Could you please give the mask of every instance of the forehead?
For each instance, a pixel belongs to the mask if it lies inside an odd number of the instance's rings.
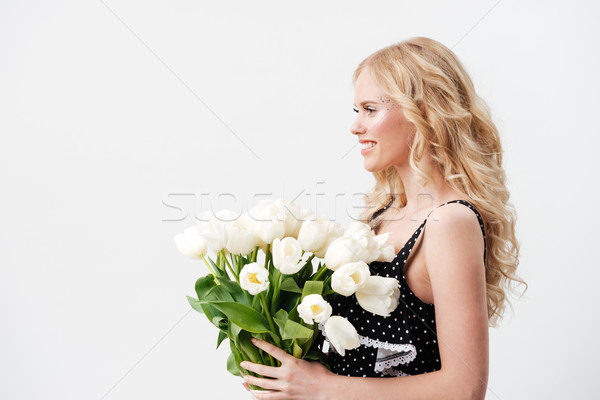
[[[355,101],[376,100],[380,97],[386,97],[384,92],[375,82],[372,77],[369,69],[365,67],[361,72],[358,77],[355,84]]]

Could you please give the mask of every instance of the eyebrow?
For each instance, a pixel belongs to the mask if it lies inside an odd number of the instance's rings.
[[[378,103],[374,101],[368,100],[369,101],[364,101],[360,103],[360,106],[363,106],[367,104],[374,104],[374,105],[378,104]],[[354,107],[357,107],[355,106],[357,105],[353,104]]]

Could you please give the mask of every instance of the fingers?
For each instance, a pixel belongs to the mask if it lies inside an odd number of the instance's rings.
[[[252,400],[279,400],[283,399],[282,392],[274,391],[270,391],[254,390],[250,389],[249,384],[244,381],[243,384],[244,387],[248,392],[252,393]]]
[[[275,379],[271,379],[255,377],[250,375],[246,375],[242,377],[247,383],[258,386],[264,389],[273,390],[280,390],[281,386],[280,382]]]
[[[276,367],[268,366],[260,364],[253,363],[248,361],[243,361],[240,365],[243,369],[257,373],[257,374],[274,378],[279,378],[280,376],[278,373],[280,368]]]
[[[282,392],[274,391],[264,392],[263,394],[263,391],[257,390],[258,391],[253,391],[251,392],[254,400],[286,400],[290,397],[286,397]]]
[[[252,341],[255,346],[263,350],[278,360],[283,363],[285,359],[286,360],[295,359],[294,357],[287,353],[283,350],[265,341],[254,338],[253,337]]]

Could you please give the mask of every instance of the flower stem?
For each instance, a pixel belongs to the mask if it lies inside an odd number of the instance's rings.
[[[232,267],[224,253],[223,249],[222,251],[223,253],[223,257],[225,261],[236,281],[239,285],[239,278],[238,276]]]
[[[265,269],[268,269],[270,256],[271,256],[271,252],[270,245],[267,245],[265,251],[265,266],[264,264]]]
[[[271,336],[275,342],[276,346],[281,348],[281,344],[278,336],[275,329],[272,317],[271,316],[264,294],[264,292],[260,292],[259,295],[261,301],[263,306],[263,309],[267,317],[268,322],[271,329]]]
[[[261,349],[258,350],[261,355],[263,365],[267,365],[266,356],[268,356],[270,366],[278,366],[278,365],[273,357],[268,353]],[[267,340],[266,336],[268,336],[265,334],[259,334],[259,339],[263,340]]]
[[[251,262],[256,262],[257,253],[258,253],[259,246],[255,246],[255,248],[251,254]]]
[[[274,287],[273,294],[271,302],[271,310],[273,310],[278,304],[280,296],[280,290],[279,290],[281,283],[282,273],[277,269],[275,269],[274,276]]]
[[[210,264],[205,258],[203,254],[200,255],[200,256],[207,266],[209,270],[213,276],[215,281],[217,285],[220,285],[220,282],[215,272]]]
[[[319,279],[328,269],[326,265],[323,265],[317,272],[313,278],[311,280],[315,281]]]

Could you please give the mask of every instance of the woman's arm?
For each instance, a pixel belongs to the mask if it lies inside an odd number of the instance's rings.
[[[318,363],[295,359],[281,350],[265,342],[257,342],[257,346],[283,361],[281,367],[265,367],[250,363],[247,369],[276,379],[248,377],[247,382],[280,391],[255,395],[260,400],[293,399],[379,399],[484,399],[488,375],[488,323],[482,235],[477,217],[471,210],[461,205],[453,206],[449,204],[437,209],[438,220],[428,220],[423,239],[424,258],[431,283],[435,306],[438,342],[442,366],[439,371],[407,377],[387,378],[373,378],[349,377],[333,374]]]

